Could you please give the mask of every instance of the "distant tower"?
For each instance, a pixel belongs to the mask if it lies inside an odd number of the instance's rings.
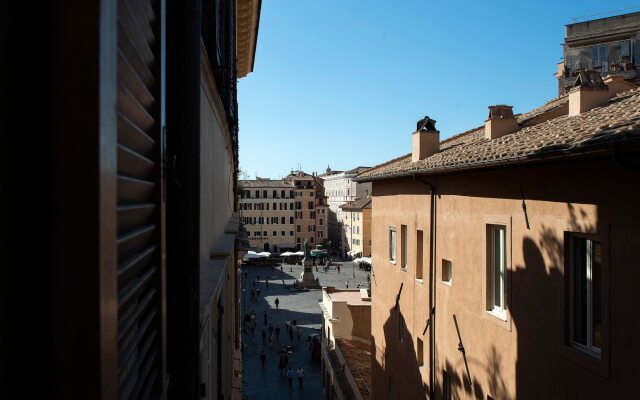
[[[326,171],[327,174],[331,173],[331,169],[329,165],[328,164]]]

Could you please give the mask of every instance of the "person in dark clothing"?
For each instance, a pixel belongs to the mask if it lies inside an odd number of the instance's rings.
[[[279,305],[280,301],[278,297],[275,299],[275,303],[277,310],[279,307]]]
[[[287,368],[286,375],[287,375],[289,388],[292,388],[292,384],[293,376],[294,373],[292,369],[291,368]]]
[[[297,375],[299,383],[299,388],[302,389],[303,387],[304,371],[300,366],[297,370]]]
[[[264,318],[264,325],[267,325],[268,321],[267,311],[265,310],[263,314]]]

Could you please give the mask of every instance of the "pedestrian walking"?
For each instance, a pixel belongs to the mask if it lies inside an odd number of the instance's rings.
[[[299,382],[299,388],[301,389],[303,388],[304,370],[300,367],[299,367],[296,372],[297,377]]]
[[[276,297],[275,302],[276,307],[278,310],[279,306],[280,301],[278,297]]]
[[[337,267],[337,271],[339,275],[340,273],[340,266],[338,263]]]
[[[281,330],[279,326],[276,326],[275,330],[276,340],[279,341],[279,337],[280,333]]]
[[[263,314],[264,318],[264,325],[267,325],[268,321],[267,311],[265,310]]]
[[[278,365],[279,372],[281,376],[285,373],[285,368],[283,355],[279,358]]]
[[[260,354],[261,365],[263,369],[264,368],[266,359],[266,355],[263,349]]]
[[[260,296],[260,292],[261,293],[259,288],[257,289],[256,290],[256,302],[259,301]]]
[[[269,287],[269,279],[267,278],[265,278],[265,284],[267,290]]]
[[[346,281],[346,287],[348,290],[349,286],[349,281]]]
[[[286,373],[288,380],[289,389],[290,388],[292,388],[293,372],[294,371],[290,368],[287,368]]]
[[[293,327],[291,326],[289,326],[288,330],[290,338],[290,341],[293,342]]]

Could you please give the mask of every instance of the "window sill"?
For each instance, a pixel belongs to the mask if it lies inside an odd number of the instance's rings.
[[[560,348],[560,355],[566,359],[604,378],[608,379],[610,378],[609,363],[602,351],[598,354],[586,351],[585,350],[571,345],[566,344]]]
[[[400,267],[401,270],[405,272],[408,272],[408,268],[406,267]]]
[[[396,261],[394,260],[389,260],[390,263],[394,265],[396,265]]]
[[[422,285],[424,284],[424,280],[419,278],[415,278],[415,280],[416,282],[421,284]]]
[[[507,309],[503,312],[499,312],[492,310],[485,310],[483,314],[483,318],[504,329],[508,331],[512,331],[511,321],[509,317],[509,313]]]
[[[441,281],[441,283],[447,286],[451,287],[452,285],[452,281]]]

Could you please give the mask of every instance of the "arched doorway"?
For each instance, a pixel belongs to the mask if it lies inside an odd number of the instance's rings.
[[[270,247],[269,243],[264,243],[264,251],[269,251]]]

